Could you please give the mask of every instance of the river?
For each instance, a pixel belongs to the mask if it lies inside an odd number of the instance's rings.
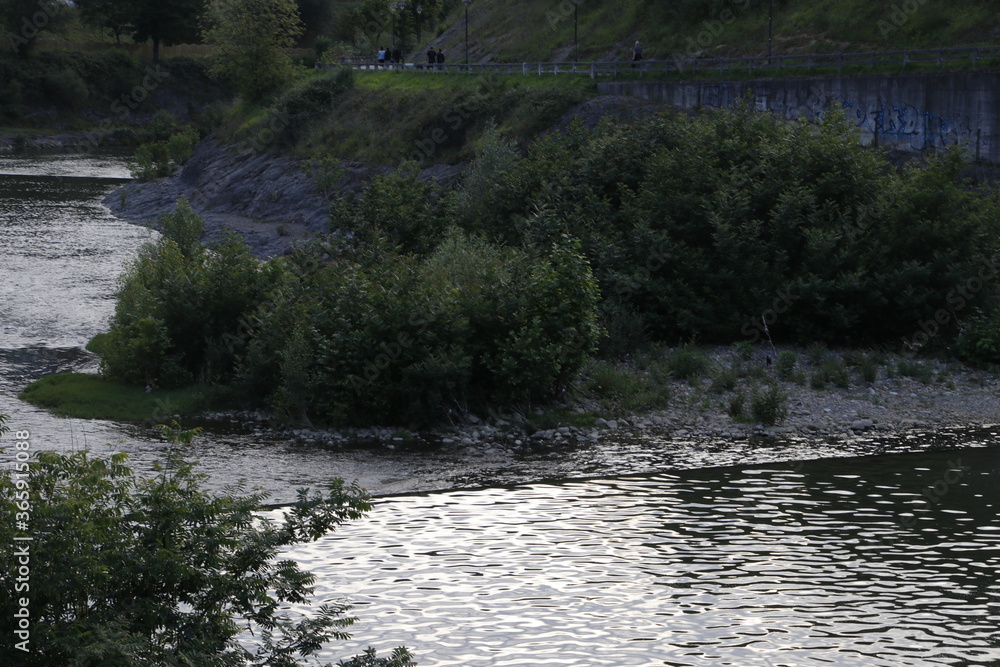
[[[288,554],[318,574],[316,602],[349,600],[359,618],[352,641],[333,644],[322,657],[333,662],[373,645],[383,652],[403,643],[424,667],[495,665],[1000,665],[1000,584],[1000,524],[995,505],[1000,495],[997,430],[957,431],[944,438],[861,443],[853,447],[802,440],[763,444],[614,439],[554,457],[508,459],[444,448],[325,450],[266,440],[240,424],[210,428],[190,449],[217,488],[243,477],[271,492],[273,502],[288,502],[297,487],[320,485],[332,476],[356,478],[380,495],[370,516]],[[30,431],[34,449],[126,451],[139,469],[152,466],[164,445],[152,428],[107,422],[61,419],[19,401],[15,396],[30,380],[58,370],[96,370],[96,361],[82,346],[107,325],[118,275],[130,256],[157,233],[114,219],[99,200],[129,176],[120,157],[108,155],[0,156],[0,412],[12,414],[11,427]]]

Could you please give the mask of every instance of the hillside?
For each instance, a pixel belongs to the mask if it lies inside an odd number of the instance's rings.
[[[574,13],[576,18],[580,60],[629,60],[635,39],[643,42],[646,58],[715,57],[767,54],[768,0],[680,0],[669,3],[647,0],[592,3],[554,0],[527,3],[522,0],[482,0],[469,4],[469,62],[504,62],[572,60],[574,42]],[[996,44],[1000,36],[1000,16],[990,0],[957,0],[947,3],[915,0],[911,3],[863,0],[774,0],[772,20],[772,50],[773,54],[935,48]],[[453,63],[465,60],[465,8],[460,4],[449,17],[450,26],[433,43],[444,48]]]

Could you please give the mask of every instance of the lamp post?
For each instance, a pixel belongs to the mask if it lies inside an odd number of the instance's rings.
[[[773,4],[773,0],[769,0],[768,27],[768,65],[770,66],[771,62],[772,48],[772,26]]]
[[[463,0],[465,7],[465,64],[469,65],[468,26],[468,10],[470,3],[471,5],[472,0]]]
[[[423,9],[421,5],[417,5],[415,10],[417,15],[418,43],[422,40],[422,29],[421,18]]]
[[[578,51],[578,11],[579,1],[574,2],[574,62],[579,62]]]
[[[398,6],[396,2],[390,5],[390,10],[392,17],[392,35],[391,40],[392,44],[392,48],[395,49],[396,25],[396,11]]]
[[[406,5],[406,1],[400,1],[390,5],[390,9],[392,14],[392,49],[395,50],[396,46],[396,15],[397,11],[402,13],[405,9]],[[401,43],[403,41],[401,37]]]

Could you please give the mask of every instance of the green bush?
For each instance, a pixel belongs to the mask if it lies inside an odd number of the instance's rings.
[[[310,128],[311,122],[317,118],[329,113],[342,95],[353,86],[353,72],[349,69],[339,69],[334,72],[310,79],[304,85],[293,87],[282,94],[275,102],[272,108],[275,116],[281,124],[281,139],[287,143],[293,143],[303,137]]]
[[[701,353],[687,346],[682,346],[669,354],[666,360],[666,366],[673,377],[683,380],[691,380],[703,376],[707,370],[709,365],[708,359]]]
[[[615,414],[631,413],[641,411],[662,408],[670,396],[669,388],[663,383],[638,369],[626,368],[619,368],[607,362],[596,362],[586,368],[580,388],[582,395],[599,400],[602,408]]]
[[[876,381],[878,377],[879,367],[879,363],[872,355],[866,354],[861,358],[859,365],[859,371],[864,382],[870,384]]]
[[[46,74],[43,80],[44,89],[47,98],[59,106],[67,108],[79,108],[86,104],[89,94],[89,90],[85,81],[75,71],[65,71]]]
[[[452,411],[502,404],[546,400],[567,386],[593,351],[600,333],[596,313],[596,289],[587,263],[570,242],[555,245],[544,255],[532,256],[453,233],[425,258],[387,253],[365,266],[344,259],[327,265],[312,261],[319,249],[304,249],[282,261],[284,278],[254,317],[258,323],[242,364],[240,377],[247,394],[269,395],[272,404],[290,418],[307,417],[333,423],[382,423],[389,418],[408,424],[432,423]]]
[[[158,110],[146,125],[144,133],[144,137],[146,141],[151,143],[158,142],[164,142],[181,129],[181,124],[175,115],[165,110]]]
[[[175,664],[295,666],[316,653],[330,640],[348,638],[346,630],[354,621],[345,605],[323,605],[307,618],[296,618],[285,611],[289,604],[308,602],[314,577],[280,554],[291,545],[314,541],[348,521],[360,519],[371,507],[369,496],[359,488],[335,479],[324,494],[303,489],[276,522],[261,515],[266,494],[236,487],[218,495],[203,488],[204,477],[183,460],[180,449],[195,433],[165,428],[174,445],[151,474],[138,474],[128,467],[125,453],[97,459],[82,451],[67,455],[41,451],[34,460],[0,472],[0,505],[7,520],[0,522],[0,554],[8,564],[16,561],[17,537],[31,537],[30,615],[30,653],[15,651],[17,596],[4,595],[0,629],[7,638],[0,652],[5,664],[56,665],[111,664],[122,667]],[[397,651],[387,663],[368,653],[347,664],[411,665],[406,651]],[[14,514],[31,505],[30,531],[15,529]],[[15,568],[0,571],[0,583],[6,591],[15,591]],[[243,646],[239,634],[250,628],[257,645],[252,651]]]
[[[528,247],[566,232],[577,236],[591,262],[603,294],[643,317],[654,340],[689,339],[728,342],[742,337],[752,342],[768,335],[777,341],[896,342],[937,311],[956,287],[977,276],[997,250],[995,201],[962,182],[962,157],[953,151],[924,168],[898,172],[880,155],[858,146],[853,129],[840,112],[830,109],[819,126],[787,122],[745,107],[684,119],[664,115],[635,125],[602,126],[592,131],[577,127],[545,137],[520,158],[494,140],[457,194],[457,219],[465,228],[500,242]],[[986,290],[970,297],[969,306],[989,301]],[[956,331],[952,325],[940,327],[944,341]]]
[[[903,358],[898,361],[897,366],[897,373],[902,376],[916,379],[924,384],[929,384],[933,381],[934,375],[934,369],[927,363],[911,359]]]
[[[779,353],[775,363],[778,377],[784,380],[788,380],[792,378],[794,374],[798,360],[798,356],[796,352],[789,350],[784,350]]]
[[[182,196],[177,202],[174,211],[161,217],[161,230],[163,237],[173,241],[185,258],[192,258],[198,256],[202,250],[200,241],[205,229],[204,221],[194,212],[186,198]]]
[[[1000,312],[987,315],[980,311],[964,321],[956,342],[956,353],[962,360],[981,366],[1000,364]]]
[[[412,163],[407,163],[388,174],[372,178],[355,206],[332,206],[331,228],[350,233],[359,242],[368,246],[387,247],[397,252],[425,254],[433,250],[442,239],[451,216],[449,208],[450,201],[439,186],[431,180],[421,178]]]
[[[740,375],[739,371],[734,368],[722,368],[715,373],[710,386],[710,390],[714,393],[723,393],[734,390],[737,386]]]
[[[230,236],[206,252],[197,242],[203,224],[182,199],[176,211],[164,221],[164,236],[158,243],[145,246],[123,274],[118,292],[118,300],[101,361],[101,372],[109,378],[128,383],[168,387],[197,381],[226,382],[230,380],[248,339],[242,334],[244,323],[279,277],[276,265],[261,265],[250,253],[246,245]]]
[[[772,426],[782,422],[788,417],[788,395],[776,384],[770,384],[764,389],[754,389],[750,397],[750,415],[754,421],[768,426]]]
[[[175,130],[164,124],[170,121],[163,121],[151,134],[147,132],[147,136],[158,137],[163,132],[173,132],[168,138],[141,144],[129,164],[132,177],[141,181],[147,181],[170,175],[187,162],[199,140],[198,132],[192,127],[182,127]]]

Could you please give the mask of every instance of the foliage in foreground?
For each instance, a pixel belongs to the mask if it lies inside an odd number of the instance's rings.
[[[264,492],[246,492],[238,485],[217,496],[203,489],[201,475],[173,448],[151,478],[144,478],[127,467],[125,453],[102,459],[80,452],[69,455],[41,451],[36,461],[20,460],[0,475],[0,553],[7,564],[17,562],[13,550],[22,545],[14,536],[30,534],[30,588],[15,588],[16,568],[4,568],[0,575],[4,596],[0,634],[15,638],[17,602],[27,597],[30,616],[30,653],[17,652],[4,641],[2,664],[50,665],[245,665],[292,666],[321,649],[330,640],[347,638],[345,630],[354,622],[343,605],[322,605],[314,615],[297,620],[279,610],[284,603],[307,603],[315,577],[290,560],[278,559],[282,548],[315,540],[371,509],[369,496],[359,487],[334,480],[325,495],[303,489],[280,521],[273,522],[261,515]],[[392,660],[358,664],[412,665],[406,652],[397,651]],[[189,442],[194,433],[164,429],[175,444]],[[254,632],[253,651],[241,644],[238,636],[249,628]],[[25,513],[30,527],[15,529],[17,512]]]

